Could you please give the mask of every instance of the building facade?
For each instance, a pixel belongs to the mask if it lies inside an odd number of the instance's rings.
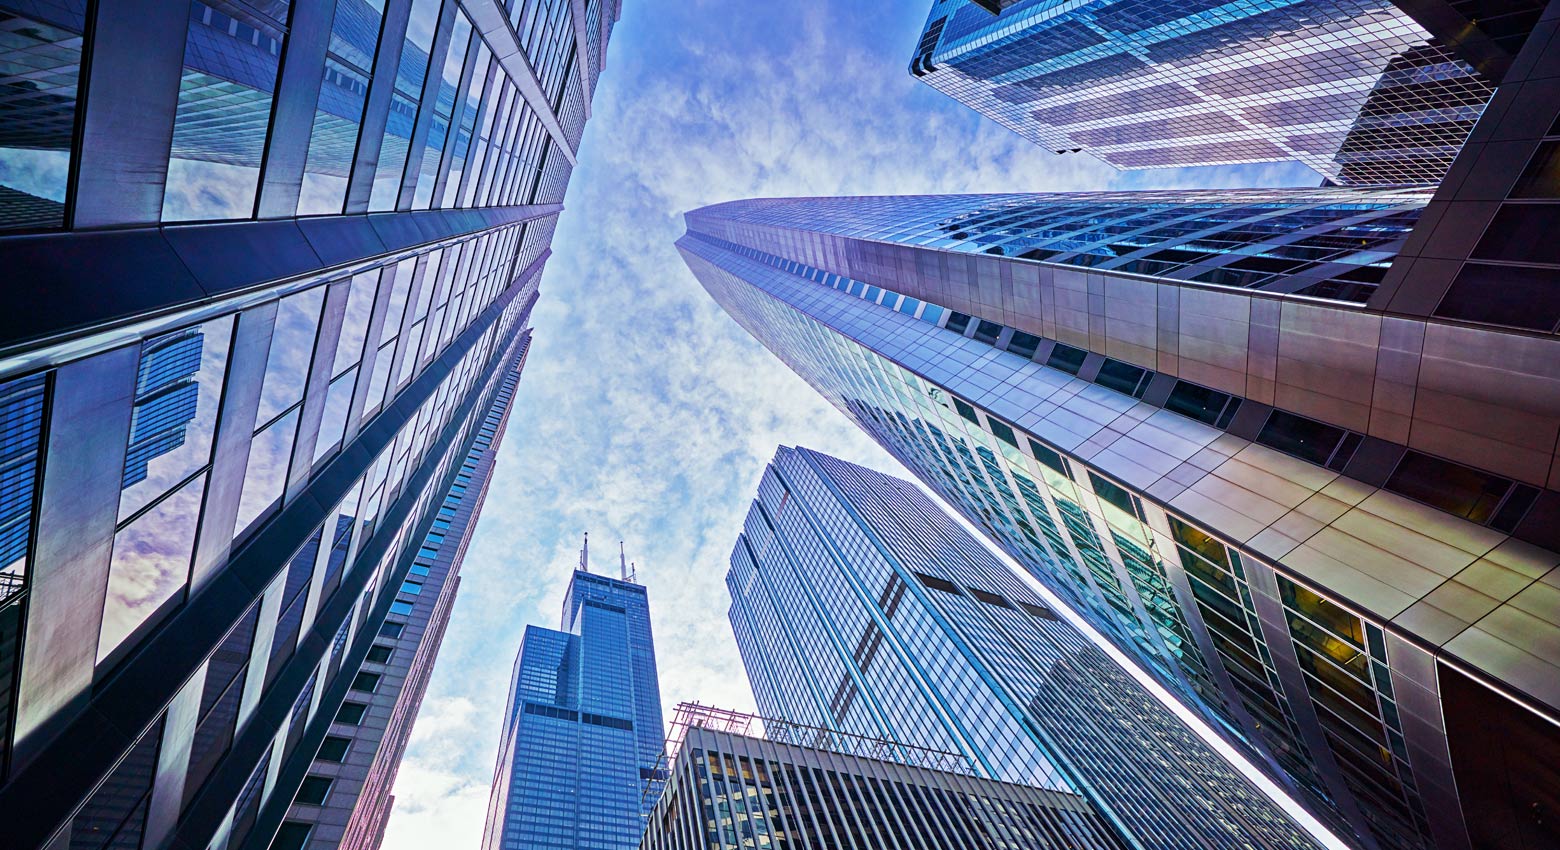
[[[393,806],[392,786],[438,654],[459,587],[459,571],[489,488],[525,357],[524,350],[488,410],[397,591],[390,615],[353,679],[344,706],[363,706],[359,721],[334,723],[317,751],[279,831],[281,845],[324,850],[378,850]],[[529,346],[529,330],[520,345]]]
[[[979,777],[1040,788],[1075,802],[1043,816],[1042,829],[1057,846],[1159,848],[1306,848],[1316,846],[1306,832],[1088,640],[913,485],[809,450],[781,448],[765,472],[731,559],[727,582],[733,600],[729,615],[761,715],[885,741],[963,754]]]
[[[1192,206],[1187,233],[1160,230],[1160,260],[1186,266],[1128,266],[1134,232],[1098,215],[1027,228],[1021,219],[1057,199],[877,198],[737,202],[692,213],[680,248],[697,277],[730,314],[1135,661],[1291,789],[1322,820],[1363,848],[1538,848],[1557,835],[1550,811],[1560,787],[1545,765],[1559,747],[1560,609],[1553,437],[1560,432],[1560,348],[1552,335],[1375,310],[1376,287],[1315,299],[1286,274],[1313,276],[1314,229],[1291,223],[1294,252],[1261,248],[1272,234]],[[1421,194],[1351,261],[1406,294],[1394,254],[1425,243]],[[1242,287],[1183,270],[1266,258],[1273,276]],[[1325,231],[1345,222],[1344,203],[1314,222]],[[1005,247],[1050,238],[1032,260]],[[1173,222],[1181,211],[1170,201],[1148,217]],[[1383,200],[1373,192],[1358,195],[1362,210]],[[1243,232],[1236,250],[1221,233]],[[1046,251],[1078,243],[1084,252]]]
[[[1095,817],[1086,804],[1073,795],[978,777],[963,757],[786,722],[750,717],[739,731],[690,723],[668,741],[669,773],[640,845],[643,850],[733,850],[750,847],[803,850],[856,846],[885,850],[918,850],[929,847],[968,850],[1001,847],[1025,850],[1059,847],[1116,846],[1099,833],[1101,843],[1082,845],[1052,830],[1050,824],[1061,819],[1081,826]],[[723,711],[727,724],[735,717]]]
[[[14,301],[0,321],[0,471],[0,808],[8,848],[248,850],[303,847],[315,832],[282,824],[299,791],[319,792],[317,756],[345,727],[408,720],[447,607],[431,606],[425,646],[397,642],[391,658],[411,663],[402,682],[378,658],[407,609],[422,543],[438,535],[445,496],[462,488],[463,466],[526,351],[528,318],[617,6],[615,2],[399,0],[28,2],[0,2],[0,258]],[[375,676],[408,699],[369,700],[360,690]],[[389,730],[380,751],[393,754],[400,731]],[[326,801],[344,799],[355,780],[334,787]],[[393,763],[367,768],[387,779]]]
[[[559,630],[527,625],[516,659],[482,844],[483,850],[620,850],[637,847],[651,800],[642,794],[646,783],[654,779],[665,738],[646,588],[630,580],[626,567],[622,580],[588,572],[587,554],[582,551],[581,570],[575,571],[566,592]]]
[[[1438,0],[1267,0],[1245,3],[1108,0],[1078,3],[1032,0],[994,4],[991,0],[935,0],[915,51],[910,71],[920,79],[1057,154],[1085,152],[1118,168],[1129,169],[1292,160],[1308,165],[1336,185],[1434,184],[1446,172],[1542,9],[1542,3],[1445,3]],[[1497,44],[1492,34],[1513,36]]]

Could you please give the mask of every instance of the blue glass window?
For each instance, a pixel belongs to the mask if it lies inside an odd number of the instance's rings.
[[[365,104],[370,72],[376,53],[383,12],[383,0],[338,0],[333,19],[329,53],[326,59],[311,135],[298,209],[300,215],[341,213]]]
[[[0,160],[0,230],[16,228],[56,228],[64,224],[64,206],[71,154],[87,0],[56,0],[48,3],[0,3],[0,91]],[[19,6],[26,14],[10,11]]]
[[[97,657],[100,663],[140,628],[159,619],[169,611],[187,583],[203,497],[206,476],[202,473],[131,521],[115,535]]]

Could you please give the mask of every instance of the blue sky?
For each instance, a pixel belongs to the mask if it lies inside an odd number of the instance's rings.
[[[672,247],[683,231],[682,212],[711,203],[749,197],[1317,184],[1319,178],[1297,166],[1120,173],[1081,155],[1055,157],[914,80],[905,69],[929,4],[924,0],[771,2],[767,0],[625,0],[533,318],[535,337],[487,504],[463,568],[461,594],[397,784],[385,850],[478,847],[512,659],[526,622],[554,626],[583,531],[590,531],[599,564],[613,566],[620,538],[649,592],[665,705],[691,699],[747,710],[753,704],[726,621],[725,564],[763,468],[778,444],[804,445],[905,478],[909,474],[748,336],[707,297]]]

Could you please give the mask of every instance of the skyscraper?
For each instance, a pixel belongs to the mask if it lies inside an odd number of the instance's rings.
[[[0,323],[0,802],[6,847],[87,850],[109,847],[287,850],[335,840],[343,821],[309,815],[278,831],[301,790],[300,813],[331,778],[325,809],[358,795],[353,770],[387,781],[447,610],[412,589],[448,600],[454,586],[418,582],[423,549],[444,530],[440,507],[467,487],[463,467],[492,413],[507,402],[527,341],[528,319],[618,3],[391,0],[0,2],[0,258],[11,299]],[[318,762],[343,736],[355,739],[341,768]]]
[[[1161,848],[1302,848],[1316,846],[1301,828],[1072,626],[913,485],[809,450],[781,448],[765,472],[732,556],[727,582],[733,600],[729,615],[761,715],[826,729],[966,755],[980,777],[1043,788],[1078,802],[1043,812],[1044,830],[1063,846]]]
[[[1267,0],[1239,3],[1173,0],[1096,0],[1092,2],[935,0],[910,64],[912,74],[1045,148],[1061,153],[1084,152],[1123,169],[1290,160],[1304,163],[1339,185],[1429,184],[1439,181],[1492,95],[1543,4],[1372,0]]]
[[[303,847],[378,850],[395,800],[390,793],[458,594],[460,568],[488,491],[527,352],[523,350],[517,363],[506,376],[416,552],[384,626],[354,677],[345,704],[359,719],[340,718],[321,743],[280,830],[283,835],[308,837]],[[529,330],[520,345],[528,350]]]
[[[664,738],[659,686],[645,588],[631,580],[625,567],[622,580],[588,572],[587,552],[582,549],[581,568],[573,573],[564,601],[559,630],[527,625],[515,663],[482,846],[483,850],[623,850],[638,846],[646,812],[655,801],[643,795],[646,783],[655,777]]]
[[[732,316],[1146,670],[1304,800],[1319,817],[1364,848],[1524,848],[1558,840],[1552,811],[1560,785],[1546,765],[1560,752],[1560,598],[1559,498],[1550,473],[1560,424],[1560,346],[1553,336],[1500,328],[1509,299],[1532,299],[1520,323],[1553,321],[1555,298],[1512,281],[1547,281],[1545,268],[1439,258],[1490,240],[1540,252],[1551,240],[1489,228],[1482,238],[1461,231],[1473,217],[1508,208],[1541,216],[1543,202],[1478,203],[1472,176],[1446,201],[1361,190],[1189,194],[788,199],[730,203],[691,213],[680,249],[696,276]],[[1546,163],[1546,124],[1511,142]],[[1446,321],[1445,277],[1456,274],[1451,291],[1474,320]],[[1458,242],[1428,241],[1426,227],[1456,235]],[[1533,171],[1516,157],[1488,167]],[[1397,251],[1422,252],[1405,270]]]
[[[854,841],[873,850],[908,850],[931,847],[941,850],[979,850],[996,846],[1025,850],[1048,848],[1120,847],[1083,800],[1071,794],[979,777],[963,756],[779,720],[715,710],[696,704],[678,705],[667,752],[668,777],[647,825],[641,850],[737,850],[750,847],[820,850]]]

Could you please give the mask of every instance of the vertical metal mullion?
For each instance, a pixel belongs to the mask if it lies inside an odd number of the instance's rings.
[[[387,0],[376,58],[368,91],[348,186],[344,213],[362,213],[367,209],[378,164],[380,150],[393,97],[395,82],[404,45],[412,0]]]
[[[429,203],[430,208],[442,208],[442,198],[454,158],[460,125],[464,117],[471,78],[475,72],[475,61],[484,42],[473,27],[468,42],[466,55],[463,60],[462,71],[457,83],[446,141]],[[467,151],[463,154],[469,163],[470,151],[477,128],[474,122],[472,134],[467,143]]]
[[[295,216],[324,72],[325,57],[329,44],[335,9],[335,0],[294,0],[273,105],[273,114],[262,163],[257,211],[259,218],[282,218]]]
[[[75,229],[156,223],[160,221],[181,78],[191,4],[177,0],[103,0],[94,4],[80,82],[81,117],[68,226]]]
[[[456,8],[456,0],[445,0],[441,8],[433,41],[430,48],[427,68],[414,125],[408,144],[408,151],[394,210],[405,211],[410,209],[425,152],[428,134],[437,110],[437,100],[443,78],[443,70],[453,33]]]

